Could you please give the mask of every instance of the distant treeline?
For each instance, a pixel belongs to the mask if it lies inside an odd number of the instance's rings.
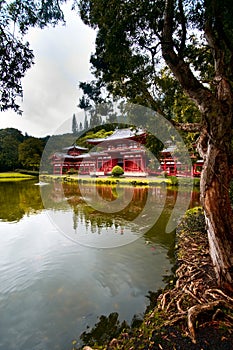
[[[53,168],[50,163],[50,159],[54,152],[62,152],[63,148],[77,143],[86,147],[86,139],[94,137],[105,137],[109,134],[108,131],[113,130],[117,126],[107,124],[109,125],[100,126],[96,127],[94,131],[90,130],[80,132],[49,136],[38,138],[31,136],[27,134],[23,135],[22,132],[14,128],[10,128],[0,129],[0,172],[11,171],[21,169],[35,171],[42,170],[49,171]]]
[[[49,137],[42,138],[38,138],[32,137],[26,134],[23,136],[22,132],[14,128],[7,128],[5,129],[0,129],[0,171],[9,171],[14,170],[18,168],[24,168],[30,170],[38,170],[42,153],[45,145]]]
[[[73,143],[73,135],[71,134],[52,136],[53,137],[47,136],[42,138],[38,138],[31,136],[30,137],[27,133],[23,136],[22,132],[17,129],[13,128],[7,128],[3,129],[0,129],[0,172],[13,171],[17,169],[35,170],[39,171],[41,160],[42,155],[45,149],[48,156],[49,157],[53,151],[59,151],[59,143],[63,147],[64,143],[64,137],[67,141],[67,146],[69,146],[71,141]],[[52,149],[45,147],[49,139],[50,141],[50,147],[53,143],[56,146]],[[59,138],[61,141],[59,142]]]
[[[32,137],[27,134],[23,135],[22,132],[14,128],[10,128],[0,129],[0,172],[11,171],[22,169],[32,171],[52,171],[51,158],[55,152],[64,152],[64,148],[76,144],[90,149],[92,146],[87,141],[87,139],[94,138],[105,138],[111,134],[119,124],[115,123],[109,123],[101,125],[90,128],[70,133],[64,133],[66,134],[48,136],[41,138]],[[145,147],[155,155],[159,153],[162,148],[162,144],[155,136],[148,134],[147,141]],[[129,125],[121,123],[119,128],[129,127]]]

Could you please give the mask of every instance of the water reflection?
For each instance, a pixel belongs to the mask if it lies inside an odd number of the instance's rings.
[[[177,190],[160,187],[154,187],[150,188],[144,187],[125,187],[119,188],[108,186],[82,186],[82,192],[77,184],[63,184],[59,182],[55,182],[47,186],[40,187],[35,185],[35,181],[28,181],[26,182],[18,182],[0,183],[0,220],[9,222],[18,221],[26,215],[32,214],[42,210],[43,208],[68,211],[72,208],[73,213],[72,218],[73,224],[73,228],[76,232],[78,227],[78,222],[86,223],[86,226],[91,226],[91,231],[101,233],[101,228],[106,227],[113,228],[117,233],[124,234],[124,222],[133,222],[142,210],[148,200],[150,208],[162,209],[157,226],[165,225],[176,200],[177,194]],[[119,197],[123,203],[126,203],[123,210],[113,213],[97,210],[87,203],[96,203],[101,197],[105,202],[112,202]],[[190,208],[199,204],[199,191],[191,193]],[[182,196],[189,196],[189,193],[184,192]],[[132,198],[130,202],[128,204],[128,198]],[[43,203],[41,197],[41,193],[43,198]]]
[[[73,339],[77,338],[88,326],[92,327],[97,321],[98,316],[118,312],[120,321],[130,322],[134,314],[142,314],[148,302],[145,297],[150,289],[155,291],[164,286],[164,276],[170,276],[173,261],[169,253],[174,244],[174,233],[167,234],[163,231],[176,199],[175,191],[158,188],[132,188],[133,201],[127,205],[125,209],[116,213],[101,213],[86,203],[77,185],[54,183],[40,188],[32,183],[0,184],[1,197],[0,218],[0,257],[0,350],[31,349],[45,350],[66,349]],[[127,235],[132,222],[140,211],[142,203],[149,201],[150,206],[154,206],[152,198],[162,211],[155,225],[144,235],[131,244],[116,249],[94,249],[77,244],[60,234],[50,221],[47,214],[53,215],[64,225],[64,229],[72,229],[73,235],[104,236],[104,230],[109,230],[109,234],[113,234],[117,230],[116,236],[122,237]],[[93,201],[101,196],[103,200],[111,202],[116,194],[115,189],[108,187],[97,187],[98,195],[92,187],[85,186],[85,195]],[[123,200],[127,201],[129,188],[117,189]],[[40,195],[40,189],[45,203],[45,210]],[[167,207],[160,205],[165,199]],[[195,194],[193,199],[197,200]]]
[[[166,226],[176,202],[178,190],[167,188],[163,186],[153,187],[119,187],[86,185],[81,187],[77,184],[68,184],[54,183],[50,187],[42,188],[42,197],[44,202],[45,208],[49,209],[55,207],[63,211],[63,218],[54,211],[49,214],[56,227],[65,235],[78,243],[101,248],[118,246],[130,243],[139,237],[145,234],[148,240],[155,231],[166,232]],[[190,207],[199,203],[199,196],[198,192],[192,192],[192,199],[189,192],[183,192],[182,195],[185,201],[190,200]],[[113,212],[110,211],[105,207],[115,202],[116,198],[120,198],[122,208]],[[72,209],[72,217],[70,214],[70,209]],[[161,236],[166,240],[165,235]]]
[[[25,216],[23,215],[28,215],[43,209],[43,204],[41,199],[40,190],[38,186],[34,186],[35,182],[33,179],[33,181],[13,182],[4,182],[0,183],[0,220],[5,221],[12,222],[21,220]]]

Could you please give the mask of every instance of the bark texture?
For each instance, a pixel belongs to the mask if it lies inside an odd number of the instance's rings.
[[[212,52],[215,65],[215,75],[213,79],[213,83],[215,87],[214,92],[207,88],[194,76],[189,66],[185,61],[180,53],[175,48],[173,36],[174,0],[166,0],[164,16],[164,27],[162,41],[162,51],[164,59],[188,96],[196,102],[202,114],[203,122],[201,133],[198,146],[199,152],[204,160],[204,166],[201,179],[201,199],[205,214],[210,248],[210,252],[219,286],[225,288],[233,292],[233,214],[230,202],[229,193],[229,187],[232,176],[232,152],[231,148],[233,121],[233,97],[232,86],[230,79],[231,75],[225,76],[229,70],[229,57],[233,57],[233,52],[226,41],[217,30],[219,18],[220,9],[215,8],[216,2],[212,1],[213,9],[212,15],[215,10],[216,18],[216,28],[213,28],[213,22],[206,17],[205,33],[207,41]]]
[[[199,151],[204,160],[204,166],[201,179],[201,200],[205,212],[210,251],[211,256],[219,285],[233,291],[233,215],[229,195],[229,187],[232,175],[231,172],[231,151],[230,147],[231,143],[232,113],[225,113],[223,108],[219,108],[221,102],[217,102],[215,106],[212,100],[212,107],[209,106],[206,118],[208,126],[202,133],[199,142]]]

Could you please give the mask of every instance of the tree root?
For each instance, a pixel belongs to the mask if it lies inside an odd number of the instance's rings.
[[[188,310],[188,327],[193,343],[196,343],[196,338],[195,325],[197,321],[198,318],[204,313],[211,313],[212,315],[212,320],[215,316],[216,318],[216,313],[219,309],[218,308],[226,305],[225,301],[221,300],[211,302],[207,304],[201,305],[195,305]]]
[[[197,325],[203,325],[210,322],[224,323],[228,327],[229,323],[233,333],[233,317],[227,310],[233,311],[233,298],[217,287],[217,283],[210,258],[207,252],[207,243],[204,237],[200,244],[203,248],[203,252],[198,249],[197,242],[193,239],[192,244],[186,245],[185,240],[180,241],[183,251],[182,259],[179,260],[180,265],[176,271],[176,275],[177,279],[174,288],[163,293],[158,299],[158,309],[166,312],[165,317],[164,326],[170,326],[179,323],[181,320],[185,326],[184,332],[189,335],[195,344],[198,331]],[[187,322],[183,322],[186,318]],[[200,236],[198,239],[202,239]]]
[[[233,311],[233,298],[228,295],[218,288],[205,288],[203,279],[199,279],[200,271],[194,273],[195,277],[199,278],[196,280],[191,278],[190,274],[191,272],[187,273],[187,269],[183,275],[181,275],[181,271],[184,267],[179,268],[180,278],[176,281],[176,285],[173,290],[170,290],[160,296],[160,309],[169,313],[168,320],[164,322],[164,326],[171,326],[187,318],[187,326],[189,334],[194,344],[196,341],[196,324],[200,323],[204,316],[206,322],[217,320],[220,316],[225,318],[229,322],[233,321],[233,317],[225,314],[221,309],[224,308],[225,310],[229,309]],[[192,274],[194,272],[191,268]]]

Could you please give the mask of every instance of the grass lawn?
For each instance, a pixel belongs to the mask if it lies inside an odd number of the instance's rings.
[[[0,173],[0,182],[18,181],[25,180],[33,179],[34,177],[34,176],[26,174],[19,173],[15,172],[3,172],[5,173]]]

